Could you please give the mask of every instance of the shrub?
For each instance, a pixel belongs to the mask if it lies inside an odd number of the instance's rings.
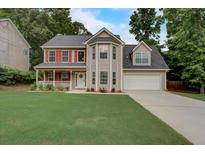
[[[41,82],[37,87],[37,89],[43,91],[44,89],[43,84]]]
[[[30,90],[34,91],[35,89],[36,91],[37,87],[36,83],[34,83],[31,85],[31,89]]]
[[[46,90],[50,91],[54,91],[55,89],[53,85],[51,84],[47,84],[45,87]]]
[[[29,83],[33,83],[35,80],[35,73],[34,71],[30,71],[26,72],[27,71],[21,71],[17,69],[13,69],[8,67],[0,67],[0,84],[9,85],[13,85],[17,83],[22,83],[26,84]]]
[[[57,88],[55,88],[59,91],[64,91],[65,88],[62,86],[57,86]]]
[[[119,93],[122,93],[122,91],[120,90],[116,91]]]
[[[99,91],[103,93],[106,93],[107,92],[106,88],[102,87],[101,87]]]
[[[85,90],[88,92],[90,92],[90,89],[88,88]]]
[[[91,92],[94,92],[95,91],[94,88],[91,88]]]
[[[111,92],[115,92],[115,88],[113,88],[112,87]]]

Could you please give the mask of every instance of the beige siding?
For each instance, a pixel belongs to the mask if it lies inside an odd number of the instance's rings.
[[[129,70],[124,70],[123,73],[123,75],[151,75],[149,76],[154,75],[160,75],[161,77],[162,86],[162,90],[166,90],[166,71],[158,71],[152,70],[154,71],[150,70],[143,70],[145,71],[139,70],[131,70],[127,71]]]
[[[93,88],[98,91],[99,89],[99,88],[103,87],[107,89],[109,91],[113,88],[115,88],[117,90],[121,90],[121,79],[122,81],[121,75],[120,73],[122,68],[120,67],[122,66],[121,63],[121,46],[119,45],[114,45],[117,47],[116,54],[116,60],[113,60],[112,57],[112,48],[113,44],[109,43],[110,44],[106,44],[100,43],[102,44],[97,43],[99,44],[95,44],[96,48],[96,58],[94,61],[92,58],[92,46],[94,45],[90,46],[88,44],[88,57],[89,57],[87,65],[87,87],[89,88]],[[107,59],[100,59],[100,53],[99,51],[100,45],[107,45],[108,47],[108,52]],[[100,84],[100,72],[102,72],[104,71],[108,73],[108,84],[104,85]],[[112,72],[116,72],[116,85],[112,85]],[[93,71],[96,72],[96,84],[92,84],[92,73]],[[96,86],[97,83],[97,88]],[[97,59],[97,63],[96,61]]]
[[[5,65],[9,67],[16,68],[22,70],[28,70],[29,68],[29,48],[28,46],[22,38],[21,38],[16,30],[9,21],[0,21],[0,48],[1,46],[0,53],[0,65]]]

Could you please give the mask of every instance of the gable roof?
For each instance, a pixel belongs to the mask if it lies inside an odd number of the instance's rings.
[[[131,53],[132,53],[139,47],[143,44],[149,51],[153,51],[152,50],[144,41],[141,41],[141,42],[137,44],[134,48]]]
[[[16,31],[20,38],[26,43],[29,48],[31,48],[30,44],[29,44],[21,33],[17,28],[13,22],[8,18],[4,19],[0,19],[0,22],[7,21],[9,22]]]
[[[125,43],[121,40],[119,35],[114,35],[114,34],[104,27],[97,32],[91,37],[87,39],[84,43],[87,44],[90,40],[94,38],[98,35],[104,31],[111,35],[112,37],[113,35],[113,39],[114,38],[120,42],[120,43],[124,45]]]
[[[40,47],[43,47],[41,48],[52,47],[82,47],[84,48],[85,46],[84,41],[91,37],[93,35],[64,35],[58,34]]]
[[[168,67],[160,53],[156,47],[152,45],[149,47],[152,49],[151,56],[151,65],[133,65],[131,57],[131,52],[132,54],[133,49],[137,47],[137,45],[125,45],[123,49],[123,69],[169,69],[169,67]]]

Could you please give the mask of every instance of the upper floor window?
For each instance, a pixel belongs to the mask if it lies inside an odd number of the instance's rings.
[[[68,79],[68,72],[61,72],[61,77],[62,81],[67,81]]]
[[[143,52],[137,52],[136,55],[136,59],[135,60],[136,64],[149,64],[149,53],[143,53],[145,52],[141,53]]]
[[[92,59],[95,60],[96,54],[95,47],[96,46],[92,47]]]
[[[107,59],[108,47],[110,46],[106,45],[99,45],[100,57],[100,59]]]
[[[55,51],[49,51],[49,62],[55,62]]]
[[[67,62],[68,60],[68,51],[62,51],[62,60],[63,62]]]
[[[117,47],[113,46],[113,60],[117,59],[116,58],[116,48]]]
[[[108,73],[106,72],[100,72],[100,84],[107,84],[108,80]]]
[[[83,51],[78,51],[78,62],[84,62],[84,60],[85,52]]]

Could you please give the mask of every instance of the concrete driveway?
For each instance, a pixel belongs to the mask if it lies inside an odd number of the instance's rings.
[[[173,128],[178,132],[184,136],[190,141],[194,144],[205,144],[205,102],[181,96],[176,95],[168,92],[162,91],[126,91],[127,94],[143,106],[148,110],[165,122]]]

